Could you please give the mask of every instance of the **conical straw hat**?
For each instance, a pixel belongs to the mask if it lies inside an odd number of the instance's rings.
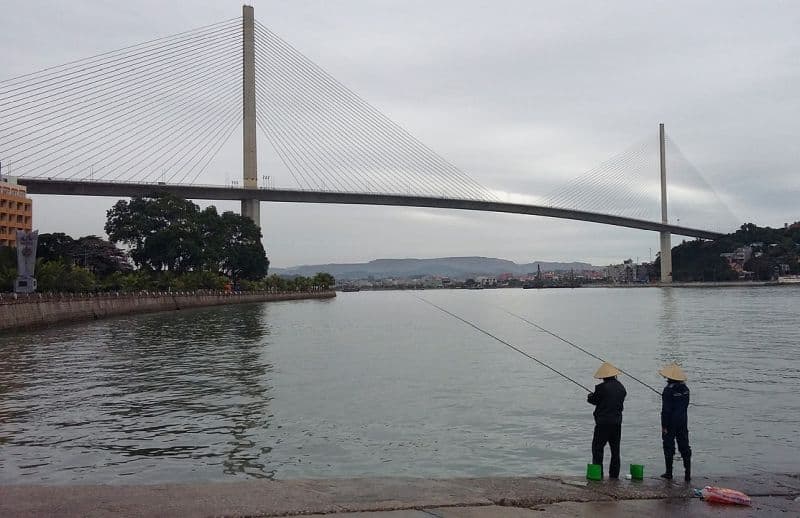
[[[687,377],[678,364],[673,363],[662,368],[659,372],[659,374],[666,378],[678,381],[686,381]]]
[[[616,376],[620,374],[620,371],[616,367],[609,363],[605,362],[599,368],[594,375],[594,378],[600,379],[605,378]]]

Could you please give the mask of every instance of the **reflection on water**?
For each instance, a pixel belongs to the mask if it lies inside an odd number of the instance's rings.
[[[166,313],[125,318],[5,338],[0,349],[0,375],[3,381],[0,409],[1,429],[10,469],[4,470],[4,480],[23,479],[34,472],[41,480],[58,480],[57,471],[64,469],[74,474],[74,480],[94,480],[96,470],[112,465],[117,474],[148,472],[170,479],[171,466],[188,459],[199,462],[192,470],[202,469],[204,463],[222,464],[224,473],[267,478],[275,473],[265,467],[263,455],[270,451],[267,446],[254,453],[259,433],[270,428],[270,366],[264,355],[269,346],[268,306],[244,305],[177,313]]]
[[[580,473],[588,459],[592,430],[591,408],[579,388],[403,292],[341,294],[337,299],[233,306],[128,317],[0,337],[0,483],[154,483],[278,477],[526,475],[549,472]],[[751,470],[796,470],[800,430],[797,289],[677,289],[496,290],[423,292],[424,296],[473,321],[589,386],[597,361],[504,313],[503,308],[521,314],[606,358],[657,388],[664,382],[655,372],[664,362],[680,361],[688,372],[695,406],[690,411],[691,438],[699,473]],[[659,397],[623,376],[628,393],[623,429],[623,462],[644,463],[649,474],[660,470]]]

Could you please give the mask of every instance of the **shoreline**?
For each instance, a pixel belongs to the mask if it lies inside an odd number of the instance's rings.
[[[750,288],[773,287],[799,287],[800,283],[780,283],[776,281],[698,281],[696,282],[674,282],[670,284],[652,283],[632,284],[604,284],[594,283],[575,286],[545,286],[534,288],[528,288],[505,286],[475,289],[469,288],[435,287],[361,287],[355,292],[384,291],[475,291],[512,290],[525,289],[531,291],[548,290],[595,289],[600,288],[623,289],[666,288]],[[347,292],[341,288],[335,288],[336,292]]]
[[[36,294],[24,297],[0,297],[0,331],[23,331],[46,327],[107,318],[124,315],[163,312],[220,305],[299,300],[336,298],[336,292],[332,290],[303,292],[237,292],[231,293],[210,291],[196,292],[149,292],[129,294],[110,293],[81,295],[66,294],[50,295]]]
[[[716,507],[729,515],[771,514],[775,511],[793,513],[800,509],[800,474],[761,473],[748,476],[698,476],[690,483],[647,478],[641,481],[628,480],[591,482],[579,477],[559,476],[468,478],[445,479],[401,478],[312,479],[265,481],[245,481],[195,484],[39,486],[29,485],[0,486],[0,516],[34,516],[124,516],[151,517],[168,515],[193,517],[222,516],[234,517],[257,516],[267,517],[282,516],[365,513],[354,516],[418,517],[479,517],[576,516],[576,510],[591,510],[586,516],[615,516],[647,509],[665,510],[685,516],[704,516]],[[693,489],[707,485],[729,487],[745,492],[753,499],[753,507],[715,506],[693,497]]]

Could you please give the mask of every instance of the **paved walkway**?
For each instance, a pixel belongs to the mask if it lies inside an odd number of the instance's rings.
[[[399,478],[257,481],[188,485],[112,486],[0,486],[0,517],[34,517],[45,516],[76,517],[90,516],[159,517],[163,516],[204,517],[210,516],[259,517],[336,514],[341,517],[428,518],[470,518],[487,517],[510,518],[573,516],[599,517],[612,516],[653,518],[659,516],[800,516],[800,475],[761,474],[748,477],[698,477],[691,486],[717,485],[739,489],[754,498],[753,508],[715,506],[691,497],[692,487],[681,482],[666,482],[661,480],[588,482],[577,478],[554,476],[519,478],[432,479]]]

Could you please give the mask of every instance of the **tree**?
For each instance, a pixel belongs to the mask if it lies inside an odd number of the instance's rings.
[[[219,215],[215,207],[210,207],[202,211],[192,202],[167,194],[147,198],[135,197],[128,201],[120,200],[109,211],[105,228],[111,241],[126,243],[131,249],[130,255],[136,265],[154,272],[165,271],[180,274],[204,270],[227,275],[233,280],[260,280],[267,274],[269,262],[261,242],[261,232],[257,225],[248,218],[229,211]]]
[[[329,288],[335,284],[335,278],[331,274],[324,272],[318,272],[312,279],[312,284],[321,288],[325,289]]]
[[[0,249],[0,292],[11,291],[14,289],[14,282],[17,276],[16,263],[16,249],[11,247],[2,246]]]
[[[268,272],[269,262],[261,241],[262,234],[258,227],[250,218],[230,212],[222,213],[220,226],[222,233],[222,257],[221,270],[233,280],[237,281],[241,279],[256,280],[263,278]]]
[[[159,194],[149,198],[135,197],[129,201],[120,200],[108,211],[105,229],[112,243],[122,242],[131,247],[131,257],[136,265],[155,271],[167,270],[181,273],[201,268],[203,264],[203,243],[200,225],[200,214],[199,207],[191,202],[169,194]]]
[[[69,235],[62,233],[45,233],[39,235],[37,247],[37,258],[46,261],[61,261],[72,264],[76,241]]]
[[[132,270],[131,266],[125,253],[110,242],[97,236],[92,235],[82,237],[75,241],[73,247],[73,253],[72,257],[75,264],[81,265],[98,276],[103,278],[117,272],[128,272]]]
[[[68,264],[62,261],[40,261],[37,265],[36,275],[38,284],[39,291],[46,292],[83,292],[92,291],[96,285],[96,280],[93,274],[86,269]]]

